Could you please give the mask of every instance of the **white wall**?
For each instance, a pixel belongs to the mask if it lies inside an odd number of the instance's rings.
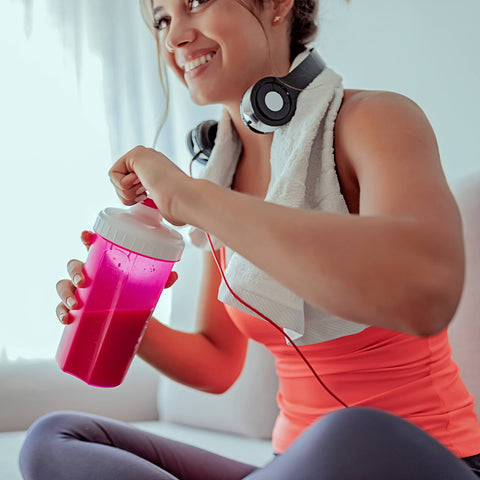
[[[479,60],[480,34],[478,23],[480,16],[480,0],[405,0],[397,1],[375,0],[320,0],[320,34],[317,42],[321,53],[327,62],[343,76],[346,88],[390,90],[405,94],[418,103],[428,116],[436,133],[447,178],[452,182],[480,168],[480,145],[478,141],[480,130],[480,102],[477,89],[480,85],[480,64]]]

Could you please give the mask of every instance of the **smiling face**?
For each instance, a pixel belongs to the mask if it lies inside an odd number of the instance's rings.
[[[273,74],[272,50],[277,50],[277,45],[272,44],[275,39],[272,33],[271,18],[273,14],[270,6],[260,10],[249,4],[243,5],[236,0],[153,0],[154,25],[158,32],[158,39],[161,56],[167,64],[187,87],[194,102],[201,105],[221,103],[226,105],[240,102],[243,93],[253,84],[262,77]],[[282,53],[275,51],[276,56]]]

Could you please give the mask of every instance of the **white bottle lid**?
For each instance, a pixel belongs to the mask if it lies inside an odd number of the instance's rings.
[[[115,208],[106,208],[100,212],[93,228],[95,232],[114,244],[139,254],[167,261],[179,261],[185,245],[182,237],[179,233],[162,223],[162,217],[156,208],[152,200],[148,199],[127,209]]]

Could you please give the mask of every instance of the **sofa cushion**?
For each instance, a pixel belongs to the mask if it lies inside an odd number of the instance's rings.
[[[8,432],[0,433],[0,480],[23,480],[18,465],[18,456],[26,435],[26,431],[19,431],[15,432]]]
[[[464,289],[460,303],[449,330],[451,343],[453,351],[453,357],[459,366],[462,378],[471,392],[478,400],[476,406],[477,414],[480,418],[480,377],[479,373],[480,359],[480,230],[480,172],[456,183],[453,188],[462,216],[465,241],[466,267]]]
[[[226,392],[220,395],[210,394],[186,387],[163,377],[159,385],[158,408],[160,418],[170,422],[233,433],[254,438],[270,438],[274,422],[278,413],[276,398],[278,384],[273,357],[263,345],[250,341],[243,371],[236,383]],[[185,331],[194,331],[203,257],[203,252],[188,244],[181,259],[175,268],[180,276],[171,292],[172,300],[170,326]]]
[[[172,423],[163,421],[158,422],[138,422],[133,424],[142,429],[158,435],[211,451],[235,460],[258,466],[263,466],[274,457],[270,441],[266,440],[249,438],[222,432],[216,432]]]
[[[111,389],[93,387],[70,375],[61,371],[53,358],[44,360],[7,362],[0,363],[0,378],[3,384],[9,387],[0,389],[0,431],[25,430],[31,423],[44,414],[58,410],[78,410],[107,416],[125,421],[153,420],[158,418],[156,398],[158,375],[153,369],[140,359],[135,359],[124,382],[118,387]]]
[[[158,409],[161,419],[171,422],[203,428],[222,431],[255,438],[270,438],[275,420],[278,413],[278,407],[276,403],[276,393],[278,386],[278,381],[275,374],[274,361],[270,353],[263,346],[250,341],[247,356],[243,371],[236,383],[225,393],[218,395],[203,392],[184,386],[165,378],[159,383]]]

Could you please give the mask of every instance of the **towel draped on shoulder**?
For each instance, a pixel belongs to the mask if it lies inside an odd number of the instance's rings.
[[[343,97],[342,78],[329,68],[325,68],[298,97],[296,113],[289,123],[275,131],[271,148],[271,177],[265,201],[300,209],[316,210],[348,214],[348,209],[341,193],[335,165],[334,150],[334,125]],[[360,332],[368,326],[339,318],[314,307],[235,252],[229,252],[229,259],[225,273],[231,287],[237,295],[279,325],[290,335],[297,345],[313,344]],[[242,148],[240,140],[227,111],[224,111],[218,127],[217,135],[212,153],[200,176],[226,188],[231,188],[235,172]],[[236,300],[222,281],[218,296],[221,301],[245,312],[255,315],[250,309]],[[207,249],[206,235],[201,230],[193,228],[190,233],[191,243]],[[214,238],[215,247],[221,246],[220,242]],[[304,232],[298,231],[300,237]]]

